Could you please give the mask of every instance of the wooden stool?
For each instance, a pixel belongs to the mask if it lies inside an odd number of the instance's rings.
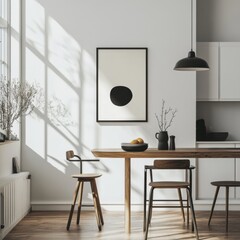
[[[71,223],[73,213],[75,205],[77,200],[78,194],[79,193],[78,207],[77,218],[77,224],[79,224],[80,219],[81,207],[84,206],[93,206],[91,205],[83,205],[82,202],[83,189],[85,181],[90,183],[93,197],[93,201],[96,214],[98,228],[100,232],[104,224],[99,197],[97,188],[96,181],[95,179],[101,176],[101,174],[91,173],[87,173],[83,174],[82,171],[82,162],[96,162],[100,160],[98,159],[83,159],[82,160],[80,156],[74,154],[73,150],[70,150],[66,152],[66,158],[68,161],[75,162],[79,162],[80,164],[80,174],[74,175],[72,175],[72,178],[76,178],[77,179],[77,183],[74,194],[73,199],[73,203],[71,207],[67,224],[67,230],[69,230]],[[80,188],[80,193],[79,191]]]
[[[208,223],[209,226],[210,224],[213,213],[216,201],[220,187],[225,187],[226,189],[226,232],[228,232],[228,220],[229,196],[229,187],[240,187],[240,181],[214,181],[216,182],[211,182],[211,184],[217,187],[216,190],[215,194],[211,211]]]
[[[103,224],[104,226],[103,216],[102,214],[100,202],[95,179],[101,176],[101,174],[82,174],[78,175],[74,175],[71,177],[76,178],[77,178],[78,181],[76,186],[73,198],[73,203],[71,206],[71,208],[68,220],[67,226],[67,230],[69,230],[71,223],[73,213],[77,198],[78,194],[78,192],[79,194],[78,207],[77,218],[77,224],[79,224],[80,218],[81,209],[82,203],[82,199],[84,182],[90,182],[93,197],[93,201],[96,214],[97,223],[99,231],[101,231],[102,227]],[[79,188],[80,190],[80,194],[79,192]]]

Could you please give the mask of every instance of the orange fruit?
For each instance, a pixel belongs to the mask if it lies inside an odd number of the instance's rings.
[[[141,138],[137,138],[136,140],[137,140],[139,144],[143,144],[144,142],[145,141]]]

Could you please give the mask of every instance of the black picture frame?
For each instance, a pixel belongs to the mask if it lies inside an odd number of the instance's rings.
[[[142,47],[129,48],[123,47],[116,47],[112,48],[104,47],[98,47],[96,50],[96,122],[148,122],[148,48]]]

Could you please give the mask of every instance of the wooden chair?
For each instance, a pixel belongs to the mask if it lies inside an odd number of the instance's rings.
[[[153,170],[157,169],[159,168],[156,168],[152,165],[145,165],[144,168],[144,216],[143,227],[143,231],[147,230],[146,229],[146,218],[147,202],[149,202],[149,200],[147,198],[147,185],[148,173],[149,171],[150,181],[153,182]],[[185,223],[185,214],[184,209],[183,202],[186,202],[187,208],[187,222],[189,225],[189,201],[188,196],[186,200],[183,200],[181,190],[182,189],[178,188],[178,195],[179,199],[167,199],[161,200],[163,199],[154,199],[153,202],[170,201],[176,201],[180,203],[180,204],[183,220]],[[161,206],[164,207],[168,207],[175,208],[180,207],[178,206],[172,205],[170,206]],[[187,178],[187,175],[186,176]]]
[[[229,204],[229,187],[240,187],[240,181],[215,181],[210,183],[214,186],[216,186],[216,190],[210,215],[208,223],[209,226],[210,224],[213,213],[215,205],[219,191],[220,187],[225,187],[226,189],[226,232],[228,232],[228,222]]]
[[[81,207],[84,206],[94,206],[96,215],[97,223],[99,231],[101,231],[102,227],[104,224],[102,212],[100,202],[97,188],[96,181],[95,179],[101,176],[101,174],[95,174],[89,173],[83,174],[82,171],[82,162],[88,162],[99,161],[99,159],[81,159],[78,155],[74,155],[74,151],[70,150],[66,152],[66,159],[72,162],[79,162],[80,164],[80,174],[72,175],[72,178],[77,179],[77,182],[73,198],[73,202],[71,206],[71,207],[67,224],[67,230],[71,229],[70,228],[73,213],[77,198],[79,193],[78,207],[77,218],[77,224],[79,224],[80,220]],[[90,183],[93,197],[93,201],[94,205],[82,205],[82,201],[83,189],[85,181]]]
[[[145,236],[145,240],[147,240],[149,227],[151,221],[152,215],[152,210],[153,208],[164,207],[162,206],[153,206],[153,194],[155,189],[186,189],[188,194],[191,212],[192,218],[192,230],[195,230],[196,239],[199,239],[198,234],[198,232],[196,220],[193,203],[192,196],[192,169],[194,169],[194,167],[190,166],[190,161],[188,160],[175,160],[170,159],[166,160],[155,160],[153,165],[155,169],[164,170],[183,170],[188,173],[187,180],[185,181],[153,181],[148,184],[151,186],[149,200],[149,205],[147,222]],[[187,206],[181,206],[177,206],[181,208],[184,207],[189,207]]]

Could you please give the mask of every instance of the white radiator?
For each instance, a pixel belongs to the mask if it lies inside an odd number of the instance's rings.
[[[13,174],[9,177],[5,177],[3,182],[1,182],[2,189],[1,194],[1,223],[2,228],[1,230],[0,239],[3,239],[11,230],[28,212],[30,208],[30,180],[28,179],[29,173],[23,173]]]

